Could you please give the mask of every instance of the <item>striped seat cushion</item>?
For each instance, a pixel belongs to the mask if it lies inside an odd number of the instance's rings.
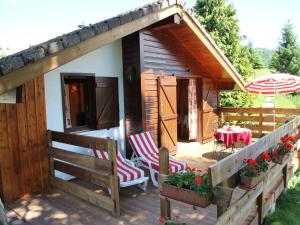
[[[147,163],[146,160],[151,163],[151,167],[156,170],[159,170],[159,153],[158,149],[153,140],[149,132],[134,135],[131,135],[129,138],[130,143],[136,155],[141,158],[143,164],[147,166],[149,165]],[[170,167],[172,170],[172,172],[177,172],[182,170],[186,170],[186,163],[182,162],[181,162],[170,157],[169,164],[170,162]]]
[[[118,152],[117,157],[117,167],[118,177],[120,182],[126,182],[131,181],[144,177],[144,171],[134,166],[132,166],[126,163],[126,162],[122,155]],[[96,158],[104,159],[105,160],[109,160],[109,156],[107,152],[101,150],[97,150],[93,149],[94,154]]]

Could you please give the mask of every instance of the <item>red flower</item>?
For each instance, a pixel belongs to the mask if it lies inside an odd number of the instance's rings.
[[[258,174],[260,172],[256,169],[254,169],[251,171],[255,174]]]
[[[164,217],[160,217],[159,222],[161,223],[159,224],[164,224],[165,222],[165,218]]]
[[[247,163],[249,166],[253,165],[257,165],[259,164],[255,161],[257,160],[252,159],[248,159],[247,162]]]
[[[270,155],[266,152],[264,152],[261,154],[261,158],[266,161],[271,161]]]
[[[290,151],[293,147],[293,145],[288,143],[286,145],[288,151]]]
[[[177,221],[178,220],[180,219],[180,215],[176,215],[175,217]]]
[[[278,151],[274,151],[273,154],[273,155],[275,158],[279,158],[279,156]]]
[[[192,171],[192,168],[188,166],[187,166],[186,170],[188,171]]]
[[[197,186],[198,185],[203,181],[203,178],[201,177],[197,177],[199,178],[195,178],[194,180]]]

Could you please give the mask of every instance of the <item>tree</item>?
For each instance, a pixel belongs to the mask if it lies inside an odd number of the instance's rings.
[[[0,45],[0,58],[4,57],[5,55],[5,54],[2,48],[1,47]]]
[[[254,69],[260,69],[264,67],[264,64],[260,55],[257,53],[253,47],[253,46],[251,42],[248,44],[248,48],[250,53],[250,62],[252,65]]]
[[[271,64],[271,60],[274,53],[274,50],[272,50],[264,48],[255,48],[254,51],[259,55],[260,55],[261,58],[263,62],[263,64],[265,68],[269,68]]]
[[[221,48],[225,55],[231,62],[246,81],[253,73],[253,69],[252,65],[250,61],[251,53],[248,46],[241,45],[241,41],[245,38],[240,35],[239,25],[238,24],[239,22],[236,16],[236,11],[232,4],[227,4],[226,0],[196,0],[196,3],[194,7],[194,11],[197,18],[219,47]],[[223,106],[240,107],[240,104],[236,104],[238,99],[244,99],[244,106],[252,106],[254,98],[251,94],[234,92],[230,93],[226,93],[221,93],[221,97],[220,102],[222,107]]]
[[[294,31],[293,24],[289,21],[288,20],[284,26],[283,26],[281,34],[282,36],[279,45],[274,54],[272,58],[271,67],[277,71],[278,72],[294,74],[300,75],[300,49],[298,45],[297,44],[297,37]]]

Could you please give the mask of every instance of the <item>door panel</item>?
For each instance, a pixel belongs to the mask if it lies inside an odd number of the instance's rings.
[[[159,107],[160,129],[160,142],[161,146],[165,146],[169,149],[171,154],[176,154],[177,140],[177,109],[176,100],[177,102],[176,95],[176,77],[166,76],[161,76],[159,79]]]
[[[204,80],[203,78],[202,93],[202,140],[205,144],[206,143],[212,140],[214,131],[217,129],[218,119],[217,113],[218,101],[218,91],[212,80],[210,79],[205,78]]]

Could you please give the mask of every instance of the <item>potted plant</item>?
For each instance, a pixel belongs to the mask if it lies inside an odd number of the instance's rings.
[[[269,162],[271,161],[271,157],[270,156],[267,152],[263,152],[257,159],[246,159],[243,161],[244,167],[241,171],[240,173],[241,181],[241,185],[246,188],[250,189],[257,185],[263,178],[268,170],[269,166]]]
[[[280,139],[281,141],[273,151],[272,156],[273,161],[278,164],[282,164],[285,160],[286,161],[289,156],[289,153],[293,151],[295,142],[296,142],[296,138],[293,136],[285,136]]]
[[[179,201],[196,206],[203,207],[207,207],[211,203],[212,197],[212,189],[208,181],[208,175],[202,175],[194,169],[189,168],[184,172],[178,172],[174,173],[170,171],[165,182],[161,185],[161,195]]]

